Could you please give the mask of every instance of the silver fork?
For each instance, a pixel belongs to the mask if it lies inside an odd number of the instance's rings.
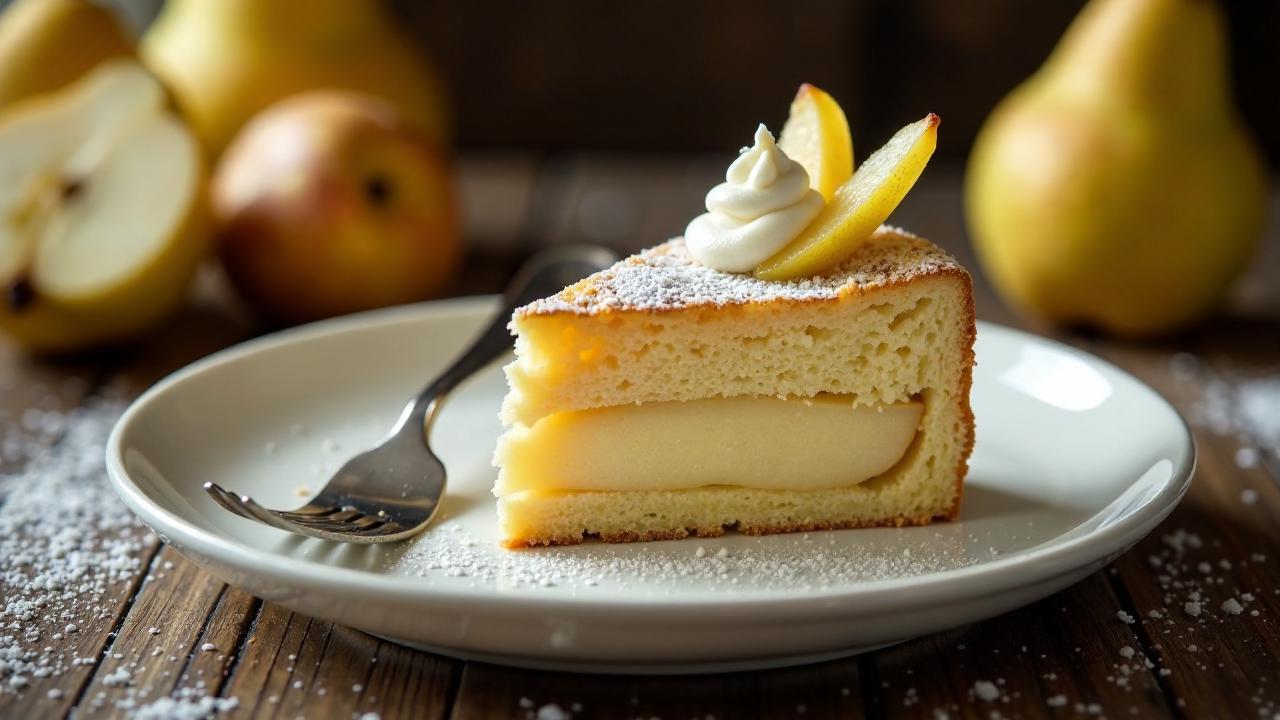
[[[568,246],[541,251],[520,268],[505,292],[503,308],[486,329],[460,357],[407,404],[388,437],[381,444],[352,458],[338,470],[316,497],[300,507],[287,511],[268,509],[247,496],[235,494],[210,481],[203,488],[220,506],[242,517],[305,536],[350,543],[383,543],[405,539],[425,529],[435,515],[446,487],[446,470],[429,445],[430,428],[448,392],[510,348],[512,342],[507,326],[513,310],[536,299],[556,293],[564,287],[615,262],[616,256],[607,249],[590,246]]]

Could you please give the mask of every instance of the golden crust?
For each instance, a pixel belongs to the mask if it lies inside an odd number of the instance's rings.
[[[894,227],[883,226],[845,262],[821,276],[782,282],[760,280],[750,275],[720,272],[698,264],[689,254],[682,238],[676,238],[627,258],[568,287],[556,295],[530,303],[514,312],[515,319],[560,315],[605,315],[621,312],[658,313],[712,307],[771,304],[801,304],[832,301],[949,272],[968,273],[954,258],[927,240]]]
[[[528,547],[581,544],[591,536],[608,543],[621,543],[684,539],[690,537],[709,538],[723,536],[728,528],[747,535],[758,536],[787,533],[880,527],[901,527],[929,525],[935,520],[953,520],[958,509],[959,498],[951,510],[945,514],[910,517],[901,516],[875,520],[854,520],[835,522],[817,522],[783,525],[731,526],[714,526],[695,528],[684,528],[662,532],[632,532],[540,538],[505,538],[500,542],[504,547],[512,549]]]
[[[958,517],[963,499],[963,486],[969,467],[969,461],[975,442],[976,420],[969,401],[973,382],[973,369],[976,364],[976,356],[974,350],[976,339],[976,311],[972,290],[972,280],[968,272],[961,269],[962,279],[967,287],[964,297],[964,307],[962,311],[965,321],[965,333],[962,337],[960,350],[966,359],[959,389],[955,396],[965,429],[964,446],[959,458],[957,467],[955,500],[952,506],[942,519],[953,520]]]

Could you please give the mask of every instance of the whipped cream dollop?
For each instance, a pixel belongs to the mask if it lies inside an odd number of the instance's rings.
[[[708,191],[705,202],[708,212],[695,218],[685,230],[686,246],[694,259],[707,266],[726,272],[743,272],[751,270],[795,238],[819,213],[824,205],[824,197],[810,187],[808,174],[802,166],[788,157],[776,144],[772,135],[762,123],[756,130],[753,147],[743,149],[727,170],[726,181]]]

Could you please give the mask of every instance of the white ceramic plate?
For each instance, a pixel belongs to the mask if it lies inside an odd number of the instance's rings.
[[[496,364],[456,391],[437,422],[433,442],[449,470],[449,488],[440,519],[419,538],[396,546],[341,545],[300,538],[233,516],[207,499],[200,486],[210,479],[279,508],[299,504],[304,487],[315,491],[347,454],[375,443],[392,423],[406,398],[464,347],[497,305],[490,297],[427,304],[333,320],[252,341],[206,358],[160,382],[129,407],[110,439],[107,458],[110,476],[123,499],[166,542],[235,586],[292,609],[445,654],[515,665],[603,672],[721,671],[792,664],[834,657],[990,617],[1046,596],[1086,576],[1143,537],[1174,507],[1187,488],[1195,459],[1190,433],[1175,411],[1156,393],[1114,366],[1065,346],[998,326],[980,323],[973,400],[978,432],[961,520],[925,527],[689,540],[512,551],[497,546],[490,457],[500,427],[496,414],[506,385]]]

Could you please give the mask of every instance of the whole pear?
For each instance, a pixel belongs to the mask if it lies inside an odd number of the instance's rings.
[[[0,108],[27,97],[62,88],[108,58],[134,56],[133,40],[110,10],[88,0],[17,0],[0,15]]]
[[[343,91],[316,91],[287,98],[253,119],[230,145],[217,166],[211,188],[212,205],[218,228],[217,250],[230,279],[246,300],[270,322],[289,324],[439,296],[449,286],[461,258],[461,242],[452,167],[446,154],[401,117],[394,107],[379,98]]]
[[[966,214],[978,256],[992,282],[1010,304],[1029,314],[1068,325],[1087,326],[1121,336],[1148,336],[1169,333],[1208,314],[1247,262],[1261,230],[1265,204],[1265,174],[1258,151],[1233,107],[1228,66],[1228,37],[1218,3],[1201,0],[1092,0],[1077,18],[1043,67],[998,106],[979,134],[968,165],[966,181]]]
[[[443,142],[447,135],[447,111],[441,81],[433,68],[396,24],[379,0],[255,0],[169,0],[142,40],[141,55],[177,95],[178,102],[215,158],[249,119],[285,96],[316,89],[344,89],[377,96],[393,104],[400,113],[434,141]]]

